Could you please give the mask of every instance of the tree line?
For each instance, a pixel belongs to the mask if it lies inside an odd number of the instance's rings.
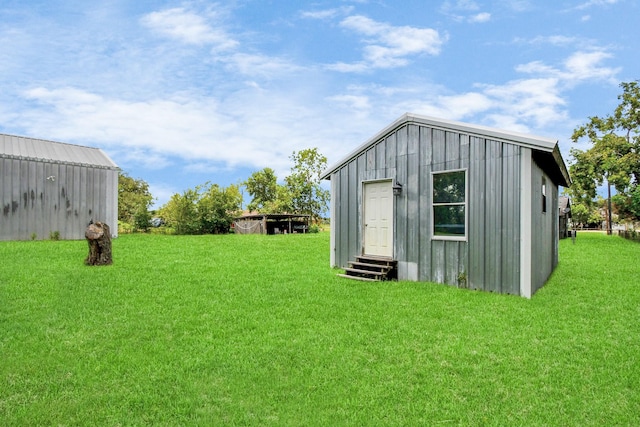
[[[640,89],[638,81],[620,83],[623,92],[618,96],[619,103],[612,113],[602,117],[589,117],[587,122],[573,130],[572,142],[588,141],[589,148],[584,150],[575,148],[570,150],[572,161],[569,170],[572,180],[572,186],[565,191],[571,198],[572,218],[575,224],[584,225],[596,223],[606,220],[609,233],[613,221],[634,223],[640,220]],[[603,186],[606,190],[606,198],[599,195],[597,190]]]
[[[228,233],[235,218],[242,214],[243,195],[242,186],[252,198],[247,207],[250,212],[265,213],[285,213],[310,215],[313,221],[319,221],[323,213],[327,210],[329,199],[329,192],[320,186],[320,175],[327,166],[327,158],[320,153],[316,147],[295,152],[289,157],[293,164],[290,173],[280,185],[274,170],[267,167],[253,173],[243,183],[222,187],[215,183],[208,182],[175,194],[152,215],[150,208],[154,200],[147,183],[140,179],[134,179],[122,171],[119,176],[118,215],[119,224],[123,231],[148,231],[152,219],[159,220],[176,234],[215,234]]]

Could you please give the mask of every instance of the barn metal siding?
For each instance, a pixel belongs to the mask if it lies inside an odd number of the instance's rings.
[[[113,236],[117,236],[117,203],[118,169],[112,161],[98,149],[0,134],[0,176],[2,180],[0,187],[0,199],[2,210],[0,214],[0,240],[49,239],[52,233],[58,232],[61,239],[84,239],[84,231],[90,220],[102,221],[110,225]],[[63,161],[66,155],[68,162]]]
[[[394,257],[398,262],[398,279],[429,281],[494,292],[529,296],[544,284],[558,263],[558,219],[556,213],[558,209],[558,185],[570,185],[570,178],[553,140],[406,114],[350,154],[339,164],[325,172],[324,177],[332,180],[332,265],[345,268],[350,260],[363,253],[363,182],[379,180],[395,180],[402,185],[402,193],[394,198]],[[467,181],[467,234],[465,240],[434,240],[432,233],[432,173],[464,169]],[[547,214],[541,216],[541,180],[544,173],[547,179]]]
[[[504,293],[519,294],[519,245],[520,147],[504,142],[413,124],[396,129],[373,144],[331,175],[332,187],[340,193],[333,200],[337,235],[334,243],[335,265],[343,268],[357,255],[362,254],[362,182],[395,178],[403,187],[402,195],[395,197],[394,258],[399,261],[399,279],[428,281]],[[466,169],[468,190],[467,205],[468,214],[467,241],[433,240],[431,218],[432,200],[431,173],[457,169]]]
[[[533,161],[532,170],[532,240],[532,294],[543,286],[557,265],[558,261],[558,189],[537,163]],[[547,187],[547,200],[546,213],[542,212],[542,176],[546,177]]]

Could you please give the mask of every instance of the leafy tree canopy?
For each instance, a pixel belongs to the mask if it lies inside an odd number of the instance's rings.
[[[640,180],[640,87],[636,81],[620,84],[624,92],[617,98],[621,101],[612,114],[602,117],[590,117],[587,123],[576,128],[572,136],[574,143],[587,138],[592,146],[586,150],[572,149],[571,154],[574,160],[570,168],[573,183],[571,193],[578,202],[586,205],[596,197],[596,188],[605,182],[615,187],[617,194],[615,206],[622,218],[640,221],[640,212],[633,209],[635,196]]]
[[[241,213],[242,195],[237,185],[232,185],[226,188],[222,188],[217,184],[206,183],[193,189],[189,189],[180,194],[174,194],[168,202],[160,209],[159,214],[168,226],[172,227],[177,234],[219,234],[228,232],[235,217]]]
[[[321,214],[327,209],[330,195],[328,190],[323,189],[320,185],[320,176],[327,166],[327,159],[324,155],[320,154],[317,148],[312,148],[295,152],[289,157],[294,163],[291,169],[291,174],[285,178],[285,184],[289,192],[291,200],[291,209],[293,213],[306,214],[311,215],[312,219],[317,220],[321,218]]]
[[[247,190],[248,193],[253,197],[247,208],[251,211],[256,211],[263,212],[269,208],[278,199],[278,189],[277,178],[273,169],[267,167],[259,171],[254,172],[243,184]]]
[[[148,183],[141,179],[134,179],[124,172],[120,172],[118,179],[118,220],[130,224],[136,223],[136,218],[140,218],[146,213],[153,202],[153,197],[150,192]]]

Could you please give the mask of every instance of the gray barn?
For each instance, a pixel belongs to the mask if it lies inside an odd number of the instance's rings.
[[[118,167],[106,154],[99,149],[37,139],[0,134],[0,199],[2,210],[0,217],[0,240],[10,240],[47,239],[57,232],[60,239],[84,239],[85,228],[91,220],[106,222],[110,226],[113,237],[117,236],[118,186]]]
[[[531,297],[546,281],[558,263],[558,186],[570,186],[570,179],[556,140],[410,114],[405,114],[325,172],[321,178],[331,180],[331,265],[344,268],[357,256],[364,254],[397,261],[397,275],[400,280],[429,281],[462,287]]]

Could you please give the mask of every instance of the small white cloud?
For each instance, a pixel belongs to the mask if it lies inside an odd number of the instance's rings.
[[[268,77],[281,76],[302,70],[302,67],[287,60],[286,59],[257,54],[237,53],[223,58],[219,58],[220,61],[226,63],[229,68],[246,76],[253,76]]]
[[[389,68],[405,66],[409,63],[408,57],[422,54],[439,55],[442,44],[446,41],[446,37],[442,37],[436,30],[428,28],[419,28],[407,26],[393,26],[375,21],[365,16],[355,15],[344,19],[339,25],[367,37],[362,41],[366,44],[363,49],[366,66],[359,64],[352,66],[345,64],[335,64],[330,67],[340,71],[361,71],[367,68]]]
[[[324,67],[329,70],[336,71],[344,73],[361,73],[372,70],[372,67],[367,63],[363,62],[349,63],[339,62],[337,63],[329,64]]]
[[[370,99],[368,96],[362,95],[335,95],[337,96],[328,97],[327,99],[335,103],[339,106],[353,112],[358,113],[368,112],[371,108]]]
[[[469,22],[474,23],[482,23],[490,21],[491,17],[490,13],[483,12],[473,16],[468,19]]]
[[[615,75],[621,70],[617,68],[604,67],[600,65],[604,60],[613,56],[605,51],[592,51],[590,52],[577,52],[570,56],[564,63],[566,70],[566,79],[569,81],[579,80],[583,81],[588,80],[601,80],[615,82],[616,80]]]
[[[580,10],[582,10],[593,7],[598,6],[605,6],[617,4],[620,0],[590,0],[577,6],[573,9]]]
[[[331,19],[336,17],[345,15],[349,13],[354,9],[350,5],[345,7],[335,8],[331,9],[308,11],[304,11],[300,12],[300,16],[304,18],[317,19],[322,20]]]
[[[539,36],[532,39],[527,42],[533,44],[549,44],[555,46],[566,46],[574,44],[580,41],[575,37],[571,37],[560,35],[554,35],[550,36]]]
[[[479,6],[476,1],[470,0],[460,0],[454,1],[446,0],[442,5],[440,9],[446,13],[452,11],[460,11],[471,12],[479,10]]]
[[[181,41],[188,44],[204,45],[203,44],[213,45],[217,48],[223,50],[230,49],[238,45],[238,42],[229,36],[224,30],[212,27],[204,17],[195,13],[182,8],[174,8],[161,11],[149,13],[141,19],[141,23],[152,30],[164,35]]]

